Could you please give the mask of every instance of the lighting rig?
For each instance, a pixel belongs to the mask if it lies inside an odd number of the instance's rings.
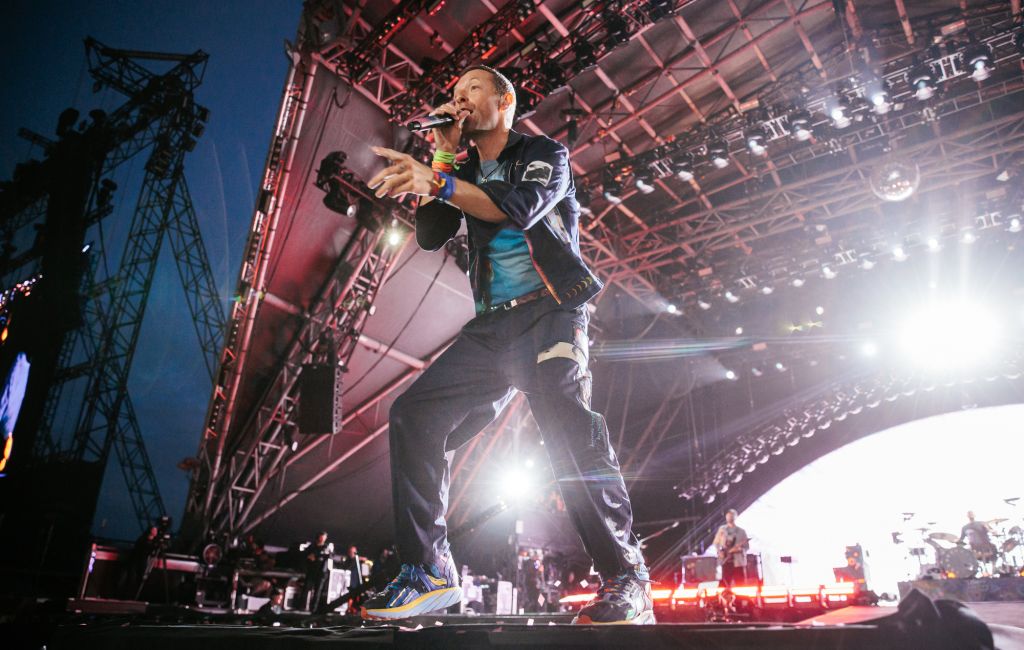
[[[674,487],[679,497],[685,500],[694,500],[710,505],[760,467],[795,446],[851,416],[858,415],[865,409],[875,409],[884,403],[892,403],[904,397],[912,397],[921,392],[931,392],[940,387],[966,386],[980,381],[1019,380],[1024,374],[1024,357],[1018,352],[1003,360],[997,369],[990,369],[981,374],[968,374],[940,377],[921,375],[896,376],[890,373],[878,373],[851,384],[847,382],[833,382],[817,390],[800,404],[783,410],[766,422],[737,438],[712,459],[701,473]]]
[[[373,191],[350,170],[345,165],[347,154],[342,151],[332,151],[322,159],[314,182],[315,186],[324,191],[323,204],[332,211],[356,220],[361,225],[371,232],[376,232],[387,220],[391,224],[387,240],[390,245],[397,245],[396,237],[402,230],[412,228],[412,214],[416,208],[393,199],[388,198],[380,199],[374,196]],[[407,201],[414,203],[414,198]]]
[[[805,93],[802,79],[782,81],[750,103],[751,109],[742,114],[731,111],[712,121],[710,127],[674,139],[666,144],[635,156],[618,160],[611,174],[622,181],[623,170],[630,169],[632,173],[659,178],[676,175],[683,181],[729,166],[731,157],[744,152],[756,158],[768,156],[769,144],[787,139],[800,143],[823,143],[819,155],[829,155],[850,145],[834,141],[852,136],[846,130],[875,130],[874,138],[886,136],[877,127],[878,118],[891,112],[926,113],[930,121],[968,107],[962,103],[943,101],[953,84],[968,78],[978,83],[988,80],[998,65],[1019,61],[1024,54],[1024,27],[1006,18],[989,27],[990,34],[982,39],[969,34],[966,41],[953,39],[928,48],[923,53],[909,54],[890,62],[884,74],[866,69],[844,78],[814,94]],[[780,168],[803,160],[772,160]]]
[[[558,90],[565,88],[568,82],[567,70],[578,74],[593,67],[606,54],[629,41],[633,34],[645,26],[668,17],[695,0],[645,0],[640,2],[624,0],[584,0],[579,17],[571,28],[572,38],[562,38],[561,34],[537,35],[515,51],[507,52],[498,64],[496,54],[502,39],[537,12],[536,0],[513,0],[501,8],[441,61],[433,62],[416,83],[411,83],[406,94],[392,103],[390,120],[403,123],[431,102],[437,95],[447,93],[463,69],[477,59],[497,66],[519,87],[518,110],[521,116],[530,113],[541,100]]]
[[[679,278],[684,284],[675,304],[682,309],[710,310],[716,305],[736,304],[742,300],[770,296],[779,288],[800,289],[813,280],[832,280],[851,272],[869,272],[884,264],[900,263],[920,254],[934,253],[947,247],[999,241],[1015,242],[1024,228],[1024,196],[1010,188],[1003,187],[978,197],[976,213],[966,221],[950,206],[945,213],[932,213],[904,221],[889,230],[878,228],[867,231],[855,225],[846,231],[808,226],[814,236],[814,246],[798,252],[789,244],[761,251],[756,259],[745,258],[742,265],[714,264],[709,261],[699,261]]]

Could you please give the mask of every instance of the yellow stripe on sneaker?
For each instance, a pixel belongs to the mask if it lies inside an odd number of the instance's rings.
[[[433,590],[402,606],[392,608],[374,609],[367,609],[366,611],[369,616],[390,618],[395,614],[399,614],[410,611],[418,606],[426,599],[434,599],[438,596],[444,594],[460,589],[460,587],[451,587],[445,589]]]

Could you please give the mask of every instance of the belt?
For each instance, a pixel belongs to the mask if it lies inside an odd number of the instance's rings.
[[[536,290],[502,303],[490,306],[484,309],[482,313],[489,313],[499,311],[505,311],[510,310],[515,307],[544,297],[550,295],[545,287]]]

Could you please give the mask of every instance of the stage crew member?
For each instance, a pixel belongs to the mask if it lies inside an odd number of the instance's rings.
[[[454,99],[431,113],[455,117],[456,123],[433,130],[435,151],[432,169],[407,155],[376,146],[374,152],[387,159],[387,167],[369,181],[379,197],[412,194],[421,197],[416,216],[416,239],[422,249],[437,250],[446,244],[466,221],[470,252],[469,275],[477,311],[454,342],[390,408],[390,448],[398,554],[403,564],[400,574],[362,609],[365,617],[387,619],[404,617],[450,606],[460,600],[459,578],[449,551],[445,521],[450,476],[447,452],[454,450],[492,421],[518,390],[524,393],[541,431],[549,459],[574,525],[603,580],[597,598],[577,615],[577,623],[654,623],[649,575],[632,529],[631,506],[603,416],[591,410],[591,377],[588,367],[588,304],[603,287],[581,258],[578,240],[579,211],[567,148],[548,137],[527,135],[511,130],[516,104],[512,82],[490,67],[476,66],[465,71],[454,87]],[[457,148],[464,139],[472,142],[466,161],[456,165]]]

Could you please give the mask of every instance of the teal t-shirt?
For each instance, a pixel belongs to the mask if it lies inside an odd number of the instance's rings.
[[[523,231],[511,225],[507,225],[492,239],[487,248],[486,253],[491,265],[490,292],[491,305],[499,304],[544,287],[543,282],[532,262],[528,246]],[[494,180],[507,180],[507,165],[500,167],[498,161],[481,161],[477,179],[478,185]],[[483,310],[484,305],[477,304],[477,311]]]

